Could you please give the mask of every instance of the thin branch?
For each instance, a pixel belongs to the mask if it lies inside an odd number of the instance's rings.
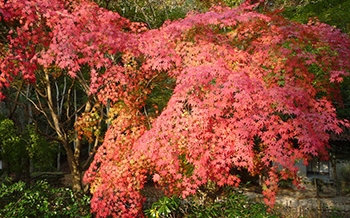
[[[55,109],[53,105],[53,103],[52,92],[50,83],[49,74],[46,70],[44,70],[45,74],[46,84],[47,102],[53,123],[54,127],[54,129],[57,133],[59,138],[61,138],[63,141],[66,137],[66,135],[62,130],[60,126],[60,122],[59,119],[58,114],[55,113]]]
[[[50,119],[47,114],[43,109],[41,102],[39,99],[39,97],[37,93],[36,92],[36,97],[39,103],[39,105],[36,103],[31,99],[25,95],[24,94],[22,95],[26,97],[26,101],[27,99],[36,109],[37,110],[42,114],[44,115],[49,125],[53,128],[54,128],[54,127]]]
[[[149,120],[150,120],[149,117],[149,115],[148,115],[146,107],[143,107],[145,116],[146,116],[148,125],[150,130],[151,128],[151,124]]]
[[[15,112],[17,108],[18,102],[17,104],[20,95],[21,93],[21,91],[23,87],[25,81],[23,79],[22,81],[19,88],[18,87],[18,91],[16,95],[15,100],[14,99],[15,104],[8,116],[9,118],[13,118],[12,117]]]
[[[71,93],[75,84],[75,80],[73,80],[72,83],[68,89],[67,94],[67,99],[66,103],[67,101],[66,112],[66,116],[68,119],[69,121],[71,116],[70,113],[71,97]]]

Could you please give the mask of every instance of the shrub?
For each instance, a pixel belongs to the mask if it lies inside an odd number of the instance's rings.
[[[218,198],[213,202],[209,204],[205,203],[199,203],[195,198],[191,199],[183,200],[177,197],[164,197],[154,203],[150,209],[144,210],[147,217],[155,218],[164,217],[178,217],[197,218],[206,217],[204,218],[213,217],[239,217],[243,218],[245,217],[268,218],[279,217],[272,213],[268,213],[266,205],[262,203],[258,203],[248,199],[245,195],[232,191],[231,192],[222,197]]]
[[[21,181],[16,183],[7,185],[3,183],[0,187],[0,217],[6,218],[19,217],[91,217],[89,209],[90,201],[90,197],[82,194],[80,195],[73,194],[72,190],[68,188],[54,188],[50,186],[50,184],[45,181],[39,181],[32,185],[28,185]]]

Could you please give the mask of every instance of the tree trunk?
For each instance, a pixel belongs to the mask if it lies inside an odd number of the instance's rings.
[[[331,154],[331,167],[333,171],[333,182],[336,189],[336,195],[339,195],[341,191],[338,178],[337,169],[336,164],[337,166],[337,159],[335,155],[333,154]]]
[[[76,154],[75,156],[72,149],[71,149],[69,144],[68,141],[66,141],[62,143],[67,155],[67,159],[71,175],[72,183],[72,190],[75,192],[80,192],[83,190],[82,185],[82,175],[80,167],[79,158],[76,158]]]

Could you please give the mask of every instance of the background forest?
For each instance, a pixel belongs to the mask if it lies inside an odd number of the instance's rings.
[[[166,147],[143,148],[141,144],[156,144],[163,139],[159,136],[175,135],[167,141],[173,140],[180,144],[190,144],[203,136],[190,136],[186,139],[175,136],[179,128],[165,122],[182,123],[189,131],[200,127],[191,125],[189,118],[207,116],[193,103],[199,99],[209,105],[214,96],[227,96],[220,86],[231,79],[220,74],[222,68],[212,68],[216,74],[209,73],[203,85],[178,73],[184,69],[195,74],[198,63],[211,63],[226,45],[226,40],[236,38],[240,40],[233,45],[250,54],[260,50],[254,40],[263,45],[264,41],[257,38],[265,34],[258,26],[265,25],[264,18],[256,22],[246,22],[243,17],[237,17],[247,24],[235,30],[232,26],[215,27],[215,22],[200,14],[210,11],[219,14],[224,5],[234,8],[245,2],[240,0],[164,0],[160,1],[142,0],[127,1],[109,0],[95,0],[101,11],[88,1],[59,1],[52,7],[47,3],[32,5],[25,1],[0,1],[0,83],[2,100],[0,104],[0,217],[133,217],[137,216],[160,217],[279,217],[278,212],[267,212],[276,191],[274,180],[293,181],[293,167],[288,165],[282,174],[263,170],[264,158],[253,159],[261,165],[242,165],[243,170],[238,170],[239,177],[215,178],[209,173],[203,173],[202,179],[198,179],[193,172],[202,173],[196,164],[203,157],[191,151],[201,150],[195,146],[184,149],[174,160],[174,164],[180,167],[174,170],[162,162],[173,160]],[[253,7],[244,10],[271,17],[276,13],[290,20],[308,25],[316,30],[320,22],[334,26],[334,51],[330,40],[328,45],[303,29],[294,35],[295,41],[286,41],[282,49],[274,44],[266,45],[272,51],[283,53],[285,48],[295,52],[293,46],[298,45],[314,58],[305,57],[309,71],[316,75],[314,81],[296,71],[290,78],[298,85],[306,83],[305,87],[310,87],[311,98],[322,110],[315,107],[319,117],[308,123],[316,123],[311,129],[316,129],[317,122],[327,124],[324,131],[317,132],[320,140],[318,149],[303,152],[310,156],[350,156],[349,137],[346,119],[350,119],[350,79],[344,74],[350,70],[345,56],[336,56],[350,50],[339,46],[348,46],[349,39],[342,34],[350,34],[350,0],[290,1],[273,1],[251,1]],[[256,176],[265,173],[271,180],[262,188],[267,199],[264,203],[249,202],[244,195],[235,192],[232,187],[242,181],[248,184],[256,181]],[[263,78],[272,87],[288,89],[288,68],[279,70],[266,61],[264,68],[268,72],[285,72]],[[143,197],[135,190],[154,183],[165,193],[170,190],[168,197],[159,198],[159,193],[154,194],[157,201],[152,205],[141,204]],[[277,116],[271,122],[290,123],[305,115],[282,108],[270,113]],[[246,100],[242,90],[236,91],[228,85],[230,91],[248,105],[259,99],[259,83],[255,83],[251,101]],[[250,137],[256,153],[264,153],[264,135],[269,130],[262,130],[263,134]],[[344,131],[336,139],[346,142],[341,145],[333,143],[329,149],[321,139],[327,139],[330,131],[341,132],[340,125]],[[286,139],[297,154],[303,143],[301,134]],[[221,118],[232,119],[233,113],[223,99]],[[291,32],[290,23],[280,18],[272,21]],[[202,41],[211,43],[213,53],[203,54],[195,49],[208,49]],[[217,170],[231,174],[232,170],[227,163],[214,163],[223,167]],[[54,15],[64,17],[66,23],[51,18],[50,10],[63,11]],[[177,44],[167,44],[159,39],[159,33],[174,40]],[[159,155],[155,160],[147,156],[148,148]],[[202,196],[215,196],[205,204],[199,203]],[[179,111],[178,116],[164,117],[170,111]],[[225,195],[226,201],[214,201],[218,195]],[[103,36],[89,35],[89,31],[99,33],[103,28]],[[210,126],[212,132],[219,131],[218,124]],[[208,118],[209,122],[218,123],[219,117],[211,119],[214,115]],[[174,58],[180,51],[184,52],[179,60]],[[131,146],[145,152],[139,155]],[[143,43],[144,48],[136,48],[139,42]],[[242,66],[231,64],[232,70]],[[161,48],[170,52],[157,53]],[[295,104],[304,102],[296,97]],[[258,15],[248,15],[253,21]],[[249,85],[232,83],[237,87]],[[293,129],[298,130],[297,124],[292,123]],[[80,34],[76,33],[79,28],[85,30]],[[270,106],[259,106],[262,111]],[[191,186],[200,192],[193,193]],[[331,112],[336,108],[336,118]],[[298,159],[303,154],[298,154],[293,158]],[[266,21],[266,28],[270,28],[270,23]],[[198,157],[191,160],[189,154]],[[182,30],[172,34],[173,29]],[[214,143],[214,137],[207,135],[210,139]],[[157,163],[152,165],[147,158]],[[118,187],[121,195],[115,194]],[[192,98],[194,92],[201,93]],[[106,11],[117,12],[120,16]],[[226,21],[226,16],[218,18]],[[152,138],[152,133],[160,138]],[[204,20],[196,22],[197,17]],[[276,140],[282,140],[279,134]],[[328,101],[317,101],[324,98]],[[280,62],[285,60],[273,59]]]

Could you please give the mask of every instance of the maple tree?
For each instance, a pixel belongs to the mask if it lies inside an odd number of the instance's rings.
[[[82,190],[81,178],[84,167],[80,162],[82,143],[79,133],[89,133],[91,128],[89,122],[80,122],[82,118],[77,120],[77,130],[73,128],[74,116],[83,111],[82,117],[92,116],[99,121],[100,109],[96,102],[97,98],[93,95],[85,99],[78,108],[74,109],[74,93],[85,95],[90,95],[89,81],[90,75],[86,76],[86,71],[90,71],[89,62],[94,59],[83,59],[101,48],[92,46],[84,51],[79,47],[84,47],[84,41],[77,45],[75,36],[80,35],[87,45],[95,38],[105,37],[105,34],[99,35],[88,29],[92,27],[83,22],[90,22],[89,17],[81,17],[81,11],[88,13],[95,18],[101,13],[94,4],[88,9],[89,3],[81,5],[66,1],[48,2],[12,2],[2,2],[1,9],[2,21],[10,27],[1,53],[1,87],[10,87],[16,89],[26,97],[35,110],[44,115],[48,124],[54,131],[56,138],[48,134],[48,138],[58,140],[65,150],[72,176],[72,186],[75,191]],[[99,130],[101,122],[95,122],[94,141],[94,150],[98,145],[100,138]],[[67,23],[82,23],[75,29],[71,29]],[[118,20],[120,16],[111,15],[110,19]],[[16,83],[19,79],[27,83]],[[118,27],[117,31],[124,26],[116,24]],[[80,34],[79,31],[85,31],[86,35]],[[92,135],[86,137],[91,141]],[[94,62],[90,65],[99,64]],[[100,16],[109,15],[105,13]]]
[[[3,20],[19,25],[8,34],[9,42],[1,57],[1,88],[10,86],[15,75],[29,82],[36,82],[36,73],[40,72],[50,78],[57,70],[75,79],[82,66],[88,67],[90,73],[89,94],[95,96],[100,104],[109,107],[108,118],[109,127],[90,167],[84,176],[85,183],[89,183],[92,192],[91,209],[99,217],[131,217],[142,216],[142,204],[144,199],[141,193],[148,176],[167,194],[176,194],[185,198],[196,193],[197,189],[210,181],[222,185],[238,186],[241,180],[233,169],[245,169],[252,174],[266,174],[263,190],[266,204],[273,206],[279,181],[290,178],[297,182],[295,162],[302,159],[306,162],[314,156],[328,157],[330,132],[341,133],[341,126],[348,123],[338,119],[332,101],[337,95],[338,85],[350,70],[350,38],[333,27],[314,20],[306,25],[291,22],[276,14],[262,14],[253,10],[257,5],[244,4],[234,9],[218,6],[205,13],[189,13],[184,19],[166,22],[160,29],[148,30],[143,24],[130,21],[87,1],[55,1],[1,1],[0,8]],[[159,82],[165,79],[175,79],[175,86],[167,105],[160,113],[156,113],[157,105],[149,104],[149,99]],[[89,121],[86,129],[77,128],[79,134],[91,137],[96,120],[90,115],[83,115],[79,122]]]
[[[238,185],[240,181],[239,176],[230,173],[233,168],[246,169],[253,174],[265,173],[267,177],[263,190],[268,205],[273,205],[279,180],[294,178],[297,183],[295,161],[302,159],[306,162],[313,156],[328,156],[329,131],[341,132],[340,126],[346,123],[337,119],[331,100],[336,94],[337,85],[349,69],[349,38],[338,30],[316,21],[305,25],[290,22],[277,15],[262,15],[242,8],[227,10],[212,11],[204,14],[190,14],[185,19],[166,24],[159,29],[146,32],[141,36],[140,49],[148,57],[145,61],[143,67],[159,71],[165,71],[176,80],[176,86],[167,107],[154,121],[150,130],[146,131],[137,124],[133,124],[134,131],[128,133],[116,131],[117,126],[113,126],[109,130],[99,154],[89,171],[85,175],[87,181],[92,183],[93,191],[92,208],[102,216],[109,214],[134,217],[141,208],[142,197],[140,193],[148,173],[153,174],[153,179],[167,194],[177,194],[187,197],[209,181],[214,181],[221,185]],[[124,138],[135,136],[131,141]]]

